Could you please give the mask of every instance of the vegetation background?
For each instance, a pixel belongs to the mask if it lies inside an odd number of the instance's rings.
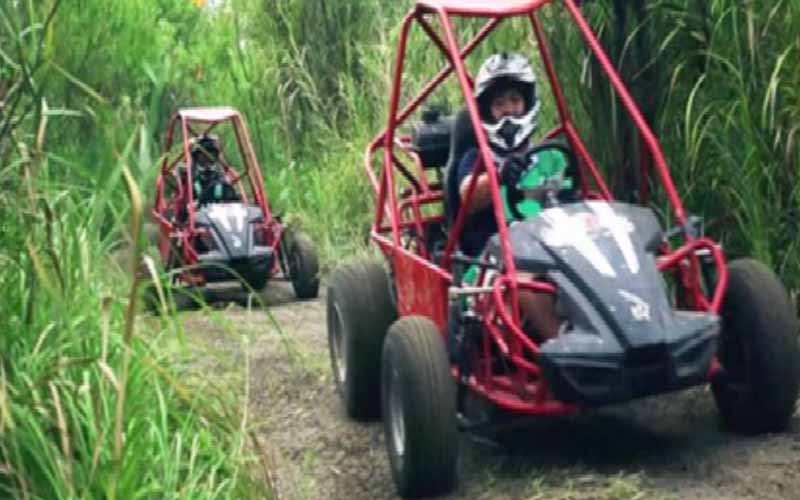
[[[20,498],[243,498],[270,496],[261,446],[251,435],[245,403],[247,387],[229,388],[191,375],[175,318],[148,321],[135,318],[137,285],[133,271],[107,258],[118,248],[140,240],[139,230],[153,181],[163,127],[174,108],[193,105],[232,105],[244,112],[263,168],[270,200],[313,234],[327,264],[362,247],[372,204],[362,166],[364,145],[384,126],[399,20],[412,3],[371,0],[232,0],[207,3],[202,0],[8,0],[0,3],[0,437],[0,492]],[[768,262],[795,292],[800,286],[800,61],[800,3],[793,0],[762,2],[731,0],[593,0],[583,7],[659,136],[689,211],[706,216],[708,232],[722,242],[729,255],[754,255]],[[563,84],[594,153],[608,169],[619,197],[630,198],[637,181],[637,139],[563,9],[555,2],[543,15]],[[412,36],[405,76],[413,89],[444,63],[417,31]],[[474,71],[486,54],[502,48],[533,51],[516,21],[502,30],[468,62]],[[452,84],[434,97],[452,109],[460,104]],[[656,189],[656,207],[663,208],[663,198]],[[463,20],[468,32],[478,27]]]

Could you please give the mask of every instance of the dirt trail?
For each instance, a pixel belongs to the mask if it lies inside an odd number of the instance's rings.
[[[721,428],[710,393],[704,387],[689,391],[610,408],[577,417],[526,424],[502,433],[503,447],[462,435],[458,490],[445,498],[490,500],[627,499],[800,499],[800,414],[796,414],[788,433],[751,438],[729,434]],[[214,349],[227,350],[239,361],[248,356],[252,383],[250,405],[252,418],[272,453],[281,500],[312,499],[372,500],[397,498],[390,475],[380,422],[361,424],[348,420],[333,387],[328,361],[324,300],[296,303],[289,284],[271,283],[264,297],[267,307],[252,309],[231,305],[224,310],[225,321],[239,332],[248,332],[249,343],[242,343],[202,312],[183,314],[188,335]]]

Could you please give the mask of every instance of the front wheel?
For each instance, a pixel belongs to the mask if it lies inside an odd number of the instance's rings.
[[[798,343],[798,326],[794,309],[784,287],[776,276],[764,265],[752,259],[739,259],[728,265],[729,280],[721,310],[722,328],[718,350],[719,360],[724,369],[723,375],[712,382],[713,394],[724,423],[733,431],[750,434],[785,430],[793,414],[800,387],[800,347]]]
[[[288,253],[288,263],[289,277],[292,283],[297,298],[302,299],[309,299],[317,297],[320,283],[318,258],[316,248],[311,239],[303,233],[298,232],[292,235]]]
[[[450,374],[448,357],[441,337],[436,326],[427,318],[411,316],[396,321],[389,330],[383,349],[383,363],[381,375],[385,440],[398,493],[403,497],[416,497],[434,495],[448,492],[455,486],[458,452],[458,437],[456,415],[456,387]]]

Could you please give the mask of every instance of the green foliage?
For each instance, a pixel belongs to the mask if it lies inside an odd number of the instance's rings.
[[[126,309],[132,296],[126,279],[108,274],[107,255],[127,237],[131,206],[122,171],[126,165],[148,200],[165,125],[172,111],[181,106],[231,105],[243,111],[260,160],[272,206],[313,234],[327,263],[362,249],[373,211],[373,195],[364,174],[364,147],[385,127],[400,21],[413,2],[329,0],[231,0],[214,9],[198,9],[189,0],[130,0],[109,5],[106,0],[17,0],[0,4],[0,224],[0,283],[6,295],[0,305],[0,431],[0,486],[5,494],[43,498],[116,496],[131,497],[247,498],[251,476],[235,402],[211,391],[191,391],[179,384],[173,359],[159,347],[175,325],[143,325],[126,339]],[[669,0],[646,1],[596,0],[583,7],[661,141],[674,176],[690,211],[707,216],[712,234],[723,241],[729,254],[753,254],[771,263],[792,287],[800,288],[800,145],[800,4],[791,0],[767,2]],[[552,2],[541,15],[575,119],[599,165],[611,175],[615,191],[627,199],[638,182],[639,141],[560,2]],[[410,35],[401,105],[443,66],[446,61],[417,27]],[[466,62],[473,73],[488,54],[504,48],[534,54],[524,19],[506,24]],[[431,98],[454,111],[464,103],[452,81]],[[552,98],[543,84],[545,129],[555,121]],[[128,395],[120,434],[114,428],[122,385]],[[481,27],[472,20],[457,19],[461,42]],[[124,434],[124,461],[114,461],[116,440]],[[128,376],[121,382],[125,353],[131,355]]]
[[[185,385],[190,370],[178,368],[175,350],[163,348],[178,327],[178,323],[136,320],[137,279],[128,279],[136,271],[113,272],[108,257],[120,243],[134,248],[127,219],[137,235],[143,210],[135,182],[124,182],[125,165],[134,165],[141,174],[152,170],[150,134],[134,121],[144,116],[132,103],[142,96],[133,82],[128,88],[134,97],[116,103],[101,93],[126,86],[77,78],[76,66],[96,54],[91,50],[73,60],[61,58],[65,16],[76,16],[75,22],[102,15],[98,2],[81,2],[84,9],[58,11],[59,2],[25,2],[0,5],[1,40],[4,51],[0,88],[12,106],[0,107],[0,215],[3,219],[0,247],[0,286],[4,291],[0,307],[0,490],[3,498],[252,498],[270,495],[258,478],[247,432],[246,412],[240,411],[248,395],[200,382]],[[113,15],[139,17],[149,2],[130,3]],[[98,66],[98,74],[114,78],[114,70],[101,57],[86,64]],[[128,21],[122,16],[111,24],[122,33]],[[81,29],[104,29],[87,22]],[[102,129],[95,120],[106,120]]]
[[[797,2],[781,1],[768,5],[720,0],[712,2],[673,1],[635,2],[605,0],[586,3],[584,9],[662,144],[668,163],[689,211],[706,216],[711,234],[721,240],[730,255],[752,254],[771,264],[794,289],[800,286],[800,245],[793,229],[800,223],[798,124],[800,76],[797,33],[800,26]],[[357,235],[346,229],[367,224],[372,201],[364,198],[361,151],[385,123],[401,14],[411,5],[378,6],[377,2],[326,2],[325,9],[308,2],[274,0],[264,10],[275,29],[260,30],[262,45],[277,53],[283,140],[293,139],[280,149],[289,152],[292,167],[284,179],[296,178],[301,189],[285,189],[280,196],[291,207],[308,214],[305,219],[319,237],[331,240],[325,255],[337,255],[329,248],[348,248]],[[563,7],[556,3],[541,12],[562,83],[583,136],[620,198],[630,199],[639,181],[639,139],[609,84],[599,76],[599,64],[587,55],[585,44]],[[419,29],[412,30],[404,75],[408,97],[445,63],[442,57]],[[536,52],[522,34],[528,34],[528,25],[523,20],[506,25],[467,61],[473,72],[487,54],[502,49]],[[452,83],[431,98],[453,109],[463,104]],[[545,99],[543,129],[554,121],[554,108],[546,85],[541,86]],[[479,28],[473,21],[456,20],[462,43]],[[329,28],[334,18],[343,18],[338,34]],[[332,187],[332,193],[316,193],[314,186]],[[655,185],[658,205],[665,206],[663,195]],[[372,26],[364,26],[359,20],[374,17]],[[336,225],[341,215],[351,224]]]
[[[106,5],[97,0],[64,3],[44,48],[50,60],[49,97],[61,109],[75,109],[82,118],[50,121],[50,140],[66,165],[95,164],[77,173],[88,190],[102,189],[113,172],[106,168],[137,125],[143,122],[150,137],[157,142],[169,115],[177,106],[230,104],[245,112],[273,203],[323,241],[322,252],[326,261],[349,252],[362,243],[372,203],[363,171],[363,148],[385,124],[400,20],[412,3],[280,0],[232,0],[213,10],[198,9],[186,0],[134,0],[105,13]],[[666,156],[691,210],[710,216],[732,253],[754,253],[770,261],[796,283],[798,246],[786,228],[798,223],[798,111],[797,3],[783,0],[768,6],[722,0],[711,2],[625,2],[606,0],[587,3],[584,8],[664,145]],[[559,72],[577,121],[601,167],[609,171],[615,191],[625,197],[638,182],[639,141],[611,89],[604,82],[565,10],[558,3],[545,8],[542,15]],[[405,70],[406,99],[444,64],[443,58],[418,27],[412,30]],[[520,20],[507,24],[467,61],[473,72],[486,55],[502,48],[535,52],[527,39],[527,22]],[[431,98],[453,109],[463,104],[452,82]],[[460,18],[455,22],[462,41],[480,25]],[[133,168],[138,180],[149,186],[155,172]],[[545,98],[545,126],[554,121],[552,99]],[[158,155],[158,146],[147,152],[150,159]]]
[[[164,336],[174,335],[174,323],[137,322],[136,331],[125,329],[133,326],[136,288],[116,273],[109,274],[107,256],[117,242],[98,234],[97,208],[110,205],[121,211],[128,199],[108,199],[103,192],[85,193],[78,186],[48,187],[45,180],[58,166],[45,154],[30,197],[18,197],[27,206],[6,222],[23,230],[24,246],[16,247],[4,240],[0,252],[0,285],[4,290],[4,300],[0,303],[2,363],[0,367],[0,460],[4,464],[0,484],[4,497],[37,498],[250,498],[257,489],[250,484],[252,474],[244,448],[247,439],[237,407],[241,403],[229,393],[184,386],[185,370],[175,369],[175,353],[163,348]],[[121,225],[110,233],[121,234],[127,231]],[[129,148],[122,152],[123,158],[130,158]],[[73,197],[71,188],[84,195]],[[119,406],[126,393],[128,403]]]
[[[723,241],[730,255],[754,255],[772,265],[793,288],[800,286],[800,244],[795,232],[800,221],[798,124],[799,120],[800,52],[800,4],[788,0],[766,3],[719,0],[706,2],[682,1],[606,1],[588,3],[584,9],[662,143],[671,171],[690,211],[706,216],[711,234]],[[617,98],[601,77],[596,60],[588,57],[577,32],[564,21],[566,14],[561,12],[550,17],[551,46],[568,87],[570,102],[576,103],[578,123],[587,134],[591,148],[605,167],[612,166],[615,192],[627,199],[638,184],[639,144]]]

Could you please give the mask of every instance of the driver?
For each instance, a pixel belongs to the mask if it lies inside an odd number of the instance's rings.
[[[226,178],[223,167],[219,164],[220,148],[218,139],[212,135],[204,134],[193,141],[191,152],[193,167],[193,186],[195,198],[201,205],[212,202],[238,201],[238,197]]]
[[[533,156],[529,154],[532,147],[530,139],[538,127],[540,104],[536,90],[536,76],[528,60],[520,54],[503,52],[489,57],[480,68],[475,85],[475,93],[483,127],[486,133],[499,172],[501,188],[506,190],[510,205],[521,201],[520,182],[531,167],[538,173],[539,182],[544,183],[553,175],[562,177],[567,163],[562,153],[546,150]],[[493,209],[488,172],[484,171],[478,177],[470,205],[466,208],[469,218],[460,242],[461,250],[469,256],[479,256],[490,237],[498,231]],[[520,307],[524,317],[544,340],[555,338],[561,322],[556,315],[552,295],[520,291],[519,296]],[[460,200],[465,200],[474,172],[480,160],[479,150],[474,148],[467,151],[457,165],[456,178]],[[544,200],[536,200],[539,210]],[[507,219],[510,212],[506,206]]]

